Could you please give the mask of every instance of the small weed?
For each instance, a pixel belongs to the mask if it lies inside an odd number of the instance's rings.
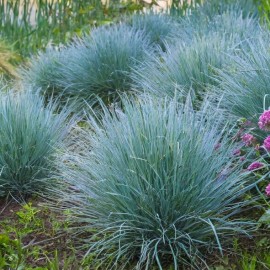
[[[30,270],[63,270],[80,269],[80,261],[81,256],[73,247],[72,238],[67,236],[65,230],[68,225],[64,215],[58,216],[46,207],[40,205],[34,200],[24,204],[17,210],[18,206],[14,207],[12,203],[5,212],[0,222],[0,269],[7,270],[11,269],[16,270],[21,270],[25,269]]]

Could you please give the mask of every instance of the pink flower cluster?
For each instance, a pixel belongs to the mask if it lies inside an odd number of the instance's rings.
[[[258,121],[259,128],[266,131],[270,131],[270,110],[268,110],[264,112],[259,118],[259,123]]]
[[[260,155],[260,149],[264,148],[264,149],[270,153],[270,135],[265,138],[261,147],[259,143],[258,143],[256,139],[252,134],[246,133],[241,137],[241,138],[244,143],[244,145],[248,147],[253,146],[256,151],[259,151],[256,153]],[[270,109],[265,111],[264,111],[259,118],[259,120],[258,125],[260,129],[266,131],[270,131]],[[250,164],[247,169],[249,171],[254,171],[262,169],[269,165],[262,162],[255,161]],[[265,187],[265,192],[266,196],[270,197],[270,183]],[[237,149],[236,151],[235,149],[234,155],[241,155],[241,151]],[[249,123],[247,120],[248,124],[243,126],[245,127],[249,127]],[[244,128],[241,129],[244,130]]]
[[[236,149],[235,151],[234,149],[233,155],[236,156],[240,156],[241,154],[241,149]]]
[[[268,184],[265,190],[266,195],[269,197],[270,197],[270,184]]]
[[[266,139],[264,141],[263,145],[267,151],[270,151],[270,136],[266,137]]]
[[[263,113],[259,118],[259,123],[258,121],[259,128],[266,131],[270,131],[270,110],[267,110],[263,112]],[[267,136],[264,141],[263,146],[266,150],[270,152],[270,136]]]
[[[256,138],[252,135],[248,133],[247,133],[242,136],[242,140],[245,144],[246,146],[250,146],[254,143],[256,142]]]
[[[260,162],[254,162],[250,164],[247,169],[250,171],[253,171],[261,168],[264,167],[264,164]]]

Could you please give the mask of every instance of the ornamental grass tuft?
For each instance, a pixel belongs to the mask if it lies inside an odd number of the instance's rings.
[[[32,88],[33,92],[37,92],[43,96],[50,98],[53,96],[60,97],[63,93],[63,87],[60,82],[64,79],[61,73],[60,67],[64,65],[67,60],[65,58],[66,54],[58,49],[50,48],[44,52],[40,52],[36,55],[32,57],[28,64],[23,67],[20,71],[21,76],[23,79],[23,83],[25,87]]]
[[[236,118],[241,118],[243,117],[257,124],[258,119],[262,112],[270,107],[270,79],[269,75],[270,65],[269,40],[269,36],[267,33],[263,34],[255,40],[250,40],[245,48],[243,48],[239,54],[231,57],[232,67],[226,70],[220,70],[218,79],[220,84],[217,90],[217,95],[223,92],[224,97],[222,101],[223,106]]]
[[[143,90],[145,92],[160,97],[169,97],[174,98],[176,93],[180,101],[185,101],[188,94],[192,93],[194,97],[201,99],[204,91],[208,85],[216,85],[216,80],[212,79],[215,73],[215,69],[224,67],[228,62],[228,55],[229,51],[233,51],[232,44],[225,36],[221,36],[218,34],[214,34],[211,36],[193,38],[194,39],[192,44],[184,44],[180,42],[172,46],[168,46],[167,53],[163,53],[160,58],[152,55],[137,68],[133,73],[134,87],[139,91]]]
[[[163,14],[148,13],[146,14],[136,14],[131,17],[128,22],[135,30],[143,31],[153,46],[159,46],[162,50],[166,50],[166,44],[173,43],[177,38],[182,38],[177,35],[179,31],[180,25],[174,20],[172,16],[167,15]]]
[[[256,185],[256,181],[250,181],[251,174],[243,171],[238,159],[233,154],[235,147],[227,134],[223,116],[218,110],[212,111],[206,106],[200,111],[194,111],[188,104],[184,106],[172,101],[162,101],[146,97],[139,101],[122,100],[126,113],[117,108],[113,111],[104,109],[104,118],[98,123],[90,116],[89,123],[93,130],[81,139],[87,145],[91,145],[91,150],[75,155],[66,153],[60,164],[61,175],[68,186],[68,190],[56,191],[72,217],[75,233],[84,235],[84,246],[88,248],[88,253],[93,255],[92,261],[104,269],[127,269],[127,264],[135,262],[137,269],[150,269],[153,265],[162,270],[171,261],[174,270],[184,265],[190,265],[197,269],[202,269],[207,251],[215,249],[222,253],[223,249],[235,234],[247,233],[254,223],[239,218],[239,214],[251,201],[241,199],[246,192]],[[91,236],[87,239],[86,235],[90,230]]]
[[[137,31],[128,26],[120,23],[119,25],[99,27],[91,31],[91,34],[76,40],[60,51],[50,51],[44,54],[40,54],[38,58],[34,58],[30,64],[30,68],[23,70],[24,81],[35,91],[41,92],[48,98],[53,96],[65,103],[67,102],[72,103],[80,109],[85,107],[86,102],[92,106],[97,105],[97,98],[101,98],[104,102],[108,104],[115,101],[119,97],[119,93],[130,93],[132,80],[130,75],[132,70],[143,60],[147,53],[151,53],[152,49],[150,42],[142,31]]]
[[[12,196],[25,197],[41,191],[51,185],[52,181],[48,180],[54,173],[54,155],[58,146],[64,137],[67,131],[67,119],[68,113],[64,108],[60,114],[55,114],[55,104],[49,103],[46,108],[43,105],[44,101],[36,95],[28,93],[19,93],[9,92],[0,96],[0,123],[1,127],[0,132],[0,196],[5,196],[11,194]]]

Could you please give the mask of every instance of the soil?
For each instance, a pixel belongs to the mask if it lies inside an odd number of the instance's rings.
[[[83,255],[79,252],[74,253],[74,244],[71,236],[64,230],[65,218],[63,215],[61,216],[57,213],[53,212],[47,208],[42,200],[35,198],[28,201],[34,209],[39,211],[35,215],[35,220],[27,221],[27,225],[23,223],[17,213],[23,210],[22,204],[12,199],[0,199],[0,234],[8,234],[9,237],[14,240],[19,236],[15,234],[15,230],[21,234],[21,245],[25,251],[25,256],[24,260],[26,264],[32,267],[46,267],[49,261],[54,261],[57,255],[60,268],[64,265],[66,258],[72,258],[79,262]],[[37,258],[32,252],[35,248],[41,251]],[[77,266],[73,268],[73,264],[71,261],[71,266],[74,270],[79,269]],[[25,225],[30,230],[25,232]],[[34,221],[39,222],[37,226]],[[7,230],[11,230],[8,233]]]
[[[0,221],[4,219],[8,219],[12,220],[16,219],[16,212],[20,210],[21,209],[21,205],[16,202],[17,201],[6,199],[0,199]],[[1,231],[1,226],[0,229]]]

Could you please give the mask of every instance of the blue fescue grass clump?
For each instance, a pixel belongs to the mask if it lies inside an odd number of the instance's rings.
[[[220,68],[225,67],[229,59],[228,56],[229,51],[233,51],[232,41],[228,40],[224,35],[214,34],[212,36],[202,37],[198,37],[192,41],[192,44],[184,44],[181,42],[172,46],[168,46],[167,53],[162,54],[161,57],[150,56],[147,61],[144,61],[138,69],[134,71],[134,88],[150,93],[157,96],[163,97],[167,96],[173,98],[176,92],[180,100],[184,101],[189,93],[193,94],[194,98],[201,98],[202,93],[208,85],[215,85],[216,81],[212,79],[216,68]]]
[[[34,91],[39,93],[48,97],[52,97],[53,95],[58,96],[62,94],[63,88],[60,83],[63,78],[60,68],[67,60],[64,58],[67,56],[63,50],[63,52],[58,49],[50,48],[44,52],[40,52],[36,55],[32,57],[28,64],[20,70],[20,74],[23,79],[24,87],[31,87]]]
[[[217,0],[212,0],[210,1],[205,1],[197,8],[193,11],[193,12],[195,16],[199,16],[208,17],[210,20],[217,15],[228,12],[235,12],[244,17],[257,17],[259,16],[258,11],[258,7],[254,0],[221,0],[223,1]]]
[[[264,110],[270,108],[270,78],[269,76],[270,68],[269,36],[266,32],[257,39],[251,40],[246,48],[243,48],[239,54],[232,57],[233,63],[231,69],[220,71],[218,79],[219,79],[220,85],[217,90],[217,94],[223,93],[224,97],[222,101],[223,106],[234,116],[239,118],[243,117],[256,122],[259,116]]]
[[[216,15],[212,20],[209,21],[206,32],[217,32],[222,33],[228,36],[233,36],[240,41],[244,41],[247,39],[255,38],[256,36],[260,34],[261,26],[260,26],[258,18],[251,16],[244,16],[242,12],[238,12],[233,10]]]
[[[132,69],[136,67],[139,61],[142,62],[147,52],[150,53],[152,48],[148,39],[141,31],[137,31],[126,25],[121,24],[108,27],[100,27],[93,30],[91,34],[76,40],[67,47],[59,52],[41,54],[38,58],[34,59],[29,69],[24,72],[24,80],[30,83],[31,87],[37,91],[42,91],[46,96],[50,97],[53,95],[59,98],[64,102],[74,102],[80,107],[84,106],[86,101],[91,105],[95,105],[97,97],[102,99],[106,104],[117,99],[119,93],[129,93],[131,89],[130,85],[132,81],[130,74]]]
[[[226,66],[230,58],[230,54],[241,45],[246,44],[249,39],[257,37],[260,30],[257,18],[249,16],[244,16],[239,10],[225,9],[224,13],[218,14],[212,17],[204,16],[195,11],[190,15],[188,15],[179,22],[174,18],[164,14],[155,14],[151,13],[142,15],[136,14],[130,18],[129,25],[123,24],[96,28],[88,35],[76,39],[66,47],[59,50],[49,50],[34,57],[30,62],[28,67],[22,71],[23,82],[49,99],[53,96],[65,103],[75,103],[79,110],[85,107],[86,102],[92,106],[98,105],[97,98],[101,98],[107,104],[115,101],[121,93],[132,93],[137,90],[149,92],[162,96],[174,96],[175,92],[185,100],[186,95],[191,92],[201,100],[201,94],[207,86],[217,84],[213,77],[216,68],[222,68]]]
[[[252,38],[257,35],[260,31],[260,27],[258,18],[250,17],[243,17],[242,13],[232,10],[219,14],[215,15],[211,20],[208,17],[196,14],[196,16],[192,14],[181,19],[179,22],[180,27],[179,28],[182,36],[186,37],[186,40],[192,41],[192,38],[197,35],[202,37],[216,33],[220,33],[226,35],[229,39],[232,35],[235,39],[237,38],[241,41]]]
[[[192,94],[195,99],[201,100],[204,93],[214,86],[219,85],[215,77],[218,69],[228,69],[233,63],[233,56],[239,54],[243,50],[248,50],[250,41],[261,37],[263,30],[257,18],[249,16],[245,17],[239,11],[229,10],[210,18],[206,17],[196,13],[181,19],[179,23],[179,30],[178,37],[183,36],[176,43],[166,46],[166,53],[162,53],[158,56],[152,55],[137,68],[134,72],[134,89],[141,90],[159,96],[165,96],[174,97],[176,92],[180,100],[185,101],[187,94]]]
[[[147,13],[145,14],[136,14],[131,17],[128,21],[131,26],[136,30],[143,31],[147,37],[150,41],[152,45],[161,47],[164,51],[166,48],[166,44],[174,42],[177,37],[182,38],[183,37],[178,37],[179,25],[171,16],[164,14]]]
[[[146,97],[140,101],[122,101],[125,108],[125,113],[116,108],[114,112],[105,110],[103,121],[97,122],[91,118],[89,122],[94,131],[83,138],[83,142],[91,146],[91,150],[79,155],[67,154],[59,167],[63,178],[71,187],[68,192],[62,190],[62,198],[70,212],[74,222],[84,224],[75,228],[76,233],[94,232],[90,239],[85,239],[85,246],[89,248],[88,252],[95,255],[96,263],[109,269],[126,269],[128,262],[137,262],[137,269],[148,269],[155,264],[162,270],[168,259],[177,270],[182,265],[193,263],[193,267],[200,269],[200,262],[204,262],[204,252],[208,249],[217,249],[222,253],[223,245],[235,234],[245,233],[252,223],[235,218],[250,201],[240,199],[255,183],[249,184],[249,178],[233,155],[234,146],[225,131],[226,127],[221,112],[208,110],[206,105],[201,111],[195,112],[189,105],[183,106],[173,101],[167,102]]]
[[[67,119],[67,113],[64,109],[60,114],[55,114],[55,104],[49,103],[46,108],[43,105],[43,100],[38,96],[28,93],[19,93],[9,92],[0,96],[0,123],[1,127],[0,132],[0,196],[4,196],[10,194],[14,196],[26,196],[34,194],[36,192],[40,192],[51,183],[48,179],[53,173],[54,155],[56,151],[56,147],[60,143],[67,131],[66,121]]]
[[[197,7],[192,9],[184,16],[179,18],[177,17],[180,25],[179,30],[179,36],[183,36],[187,41],[191,43],[194,36],[198,35],[201,37],[215,33],[219,33],[228,36],[228,38],[232,36],[239,39],[242,41],[247,38],[251,38],[255,37],[260,28],[259,24],[258,11],[257,7],[252,0],[229,1],[217,1],[204,1],[204,3],[196,6]]]
[[[63,66],[62,71],[65,79],[61,82],[69,96],[78,96],[79,99],[83,99],[92,104],[93,97],[97,96],[102,99],[107,103],[116,98],[119,93],[128,93],[131,89],[130,85],[132,81],[130,75],[131,70],[136,67],[139,61],[143,61],[147,50],[151,50],[148,39],[144,37],[143,33],[135,30],[130,27],[123,25],[116,25],[109,27],[103,27],[95,29],[90,36],[87,36],[68,47],[68,52],[71,57],[68,66]]]

